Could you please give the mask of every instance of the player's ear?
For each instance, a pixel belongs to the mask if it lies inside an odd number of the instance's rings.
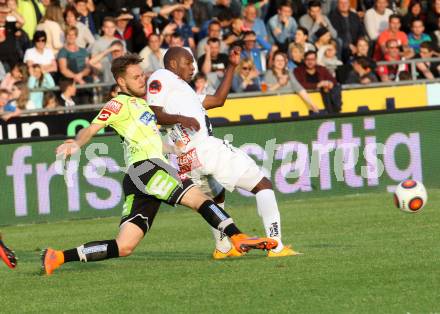
[[[177,69],[177,60],[173,59],[171,60],[170,60],[169,64],[171,69],[175,69],[173,70]]]
[[[125,89],[126,87],[126,83],[123,77],[121,76],[119,76],[116,80],[117,84],[121,89]]]

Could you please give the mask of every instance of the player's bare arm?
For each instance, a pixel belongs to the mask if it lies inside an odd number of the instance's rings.
[[[156,116],[158,124],[163,125],[168,125],[181,124],[183,127],[197,131],[200,129],[200,125],[198,121],[194,118],[175,114],[169,114],[163,111],[163,108],[158,106],[150,106],[151,110],[152,109]]]
[[[91,125],[87,127],[80,130],[77,135],[75,139],[69,139],[67,140],[56,148],[56,155],[62,154],[66,158],[71,155],[75,154],[82,146],[89,142],[92,137],[100,130],[105,126],[101,124],[92,123]]]
[[[235,70],[239,63],[240,59],[241,50],[239,47],[235,47],[230,51],[229,58],[229,63],[225,71],[225,74],[223,79],[215,94],[213,95],[207,95],[204,100],[203,103],[204,108],[207,110],[223,106],[229,92],[231,88],[233,78]]]

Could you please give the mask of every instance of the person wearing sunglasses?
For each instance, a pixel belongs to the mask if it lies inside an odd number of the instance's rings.
[[[39,30],[35,32],[33,39],[34,47],[27,49],[24,56],[24,63],[26,63],[30,70],[34,64],[40,64],[43,73],[53,72],[57,72],[57,65],[54,53],[51,49],[46,47],[47,36],[44,31]]]
[[[244,92],[257,91],[261,91],[261,83],[259,77],[259,73],[256,68],[251,58],[245,58],[240,61],[233,78],[232,85],[232,92]]]

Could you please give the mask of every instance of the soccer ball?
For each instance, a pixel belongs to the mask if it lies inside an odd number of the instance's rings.
[[[425,205],[427,201],[427,194],[426,190],[424,186],[421,182],[414,180],[409,179],[403,181],[398,184],[394,193],[394,200],[395,204],[398,208],[404,212],[411,213],[416,213],[420,211]]]

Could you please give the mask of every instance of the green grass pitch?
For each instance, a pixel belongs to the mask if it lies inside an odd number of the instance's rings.
[[[394,207],[390,194],[368,194],[304,200],[294,200],[280,203],[284,240],[306,255],[276,259],[267,259],[263,252],[254,251],[241,258],[215,262],[211,258],[213,243],[209,229],[201,217],[183,208],[161,210],[152,229],[132,257],[88,264],[74,263],[67,264],[49,277],[39,276],[39,250],[49,245],[55,248],[71,248],[91,240],[114,238],[119,218],[95,219],[31,225],[2,227],[6,243],[15,249],[20,259],[17,269],[12,271],[0,263],[0,313],[44,312],[49,313],[79,312],[126,313],[440,313],[440,214],[435,205],[440,202],[440,190],[429,190],[429,204],[422,213],[414,215],[402,213]],[[242,229],[251,234],[262,234],[261,222],[253,205],[240,208],[227,208]]]

